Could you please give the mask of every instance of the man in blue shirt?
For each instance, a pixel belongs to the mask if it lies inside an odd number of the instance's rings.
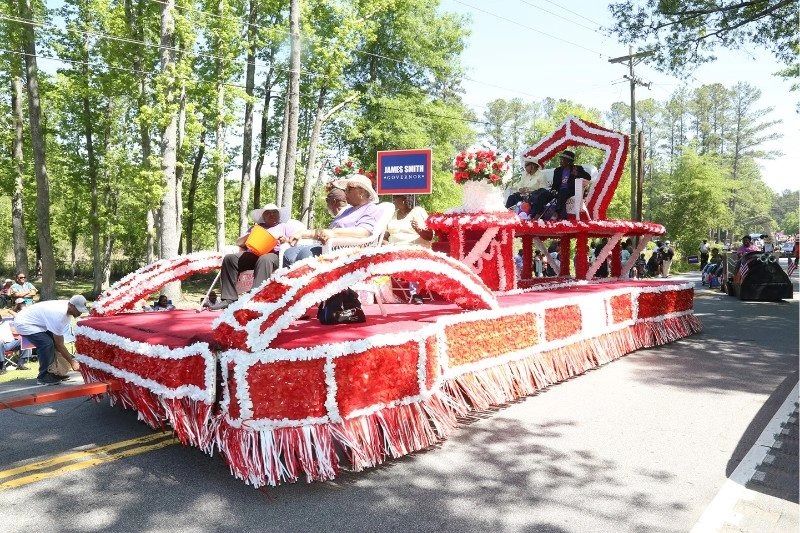
[[[567,200],[575,195],[575,179],[591,180],[590,174],[580,166],[574,164],[575,158],[574,151],[566,150],[560,154],[560,166],[554,170],[553,179],[551,188],[557,198],[558,219],[563,220],[567,218],[566,206]]]
[[[15,283],[11,286],[10,291],[12,299],[23,298],[27,306],[33,304],[33,297],[37,294],[37,290],[33,284],[27,281],[25,273],[19,272],[17,275]]]

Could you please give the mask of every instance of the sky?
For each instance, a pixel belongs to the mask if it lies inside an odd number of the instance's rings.
[[[470,33],[461,60],[467,76],[484,83],[465,80],[463,84],[465,102],[482,116],[486,103],[497,98],[521,97],[525,100],[539,100],[546,97],[563,98],[606,112],[615,101],[630,102],[629,82],[622,77],[627,71],[627,65],[609,64],[607,59],[628,54],[628,46],[592,30],[600,25],[607,27],[613,23],[606,2],[594,0],[442,0],[441,10],[470,16]],[[779,150],[785,154],[777,159],[759,161],[765,181],[773,190],[800,189],[800,156],[795,152],[800,145],[800,119],[794,110],[799,94],[789,92],[790,83],[772,74],[784,67],[769,53],[751,46],[748,50],[732,51],[720,49],[716,61],[700,66],[685,83],[691,88],[707,83],[719,82],[729,87],[740,81],[748,82],[762,90],[761,107],[775,107],[770,118],[784,121],[775,128],[784,138],[763,147],[772,150]],[[635,68],[636,76],[652,83],[651,89],[637,87],[636,100],[650,98],[664,101],[685,80],[662,74],[640,62]],[[543,32],[573,43],[569,44],[539,32]]]

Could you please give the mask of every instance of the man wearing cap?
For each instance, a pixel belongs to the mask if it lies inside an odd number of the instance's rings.
[[[567,216],[566,206],[567,200],[575,195],[575,183],[576,179],[591,180],[591,175],[581,166],[574,164],[575,158],[575,153],[569,150],[565,150],[560,155],[560,167],[554,170],[553,178],[551,189],[557,198],[558,206],[558,216],[560,220],[565,220]]]
[[[76,318],[87,312],[86,299],[80,295],[74,295],[68,301],[60,300],[54,300],[39,302],[24,308],[14,319],[14,325],[17,332],[36,347],[39,363],[38,383],[44,385],[56,385],[63,379],[48,372],[48,368],[54,359],[56,350],[71,364],[73,370],[79,370],[78,363],[67,349],[64,342],[64,333],[69,326],[72,316]]]
[[[241,236],[236,243],[240,248],[239,252],[228,254],[224,257],[221,270],[221,300],[217,303],[210,306],[211,309],[221,309],[225,308],[238,298],[236,283],[240,272],[253,270],[253,287],[258,286],[268,279],[278,267],[278,256],[279,246],[287,241],[304,228],[303,222],[292,220],[280,223],[280,208],[272,202],[259,209],[254,209],[250,215],[253,221],[267,230],[278,242],[272,251],[263,255],[259,256],[245,248],[245,243],[250,232]]]
[[[332,221],[328,229],[316,230],[305,230],[296,234],[289,242],[293,246],[284,252],[284,266],[290,266],[297,261],[322,254],[322,249],[321,245],[298,245],[297,240],[302,239],[314,239],[323,243],[334,237],[366,237],[370,236],[377,223],[380,216],[380,211],[376,203],[378,199],[377,193],[373,189],[371,181],[368,177],[360,174],[354,174],[333,183],[334,187],[344,189],[347,202],[350,206],[338,214]]]

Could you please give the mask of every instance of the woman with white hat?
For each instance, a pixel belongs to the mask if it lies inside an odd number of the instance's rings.
[[[262,208],[252,210],[250,216],[253,221],[267,230],[278,242],[273,250],[260,256],[248,250],[244,246],[250,231],[240,237],[235,243],[240,247],[240,251],[225,255],[221,270],[221,301],[208,307],[212,309],[224,309],[234,301],[238,299],[236,284],[240,272],[253,270],[253,287],[258,286],[271,276],[278,267],[278,247],[304,229],[303,223],[296,220],[289,220],[285,222],[280,222],[280,209],[275,203],[269,203]]]
[[[321,245],[298,245],[297,241],[301,239],[314,239],[323,243],[334,237],[366,237],[371,235],[380,215],[380,211],[377,206],[378,195],[373,188],[370,179],[366,176],[359,174],[355,174],[334,182],[334,186],[344,190],[349,207],[337,215],[332,221],[328,229],[305,230],[294,235],[289,241],[292,246],[284,252],[284,266],[289,267],[295,262],[313,256],[320,255],[322,251]]]

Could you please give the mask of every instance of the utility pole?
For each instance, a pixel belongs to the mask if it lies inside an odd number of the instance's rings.
[[[650,88],[650,82],[644,82],[635,76],[634,71],[634,66],[640,62],[643,58],[652,55],[654,51],[633,52],[633,47],[629,45],[629,54],[625,56],[609,59],[609,63],[628,63],[629,73],[623,77],[628,79],[630,84],[630,95],[631,101],[630,105],[631,115],[630,138],[630,157],[629,157],[631,173],[631,220],[639,220],[641,216],[641,212],[637,208],[638,184],[640,181],[638,173],[641,171],[640,165],[637,165],[637,153],[636,149],[637,143],[635,105],[636,101],[635,96],[635,90],[636,84]]]

